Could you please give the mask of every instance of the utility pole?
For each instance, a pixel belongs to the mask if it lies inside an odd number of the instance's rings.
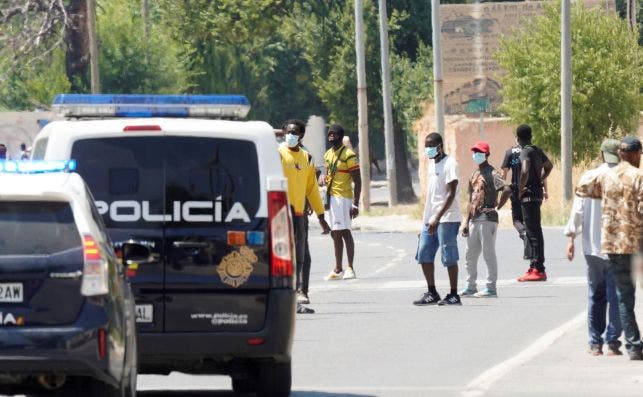
[[[144,35],[146,40],[150,39],[149,38],[149,5],[148,0],[142,0],[142,7],[141,11],[144,28]]]
[[[358,121],[359,153],[360,173],[362,184],[361,201],[362,199],[362,208],[365,212],[370,210],[370,166],[368,136],[367,91],[365,65],[365,50],[364,37],[363,14],[363,0],[355,0],[355,38],[356,56],[357,78]]]
[[[443,85],[442,74],[442,61],[440,41],[441,41],[440,36],[441,31],[440,26],[440,14],[439,10],[440,4],[440,0],[431,0],[432,8],[432,33],[433,55],[434,87],[434,98],[436,122],[436,126],[437,132],[444,136],[444,113],[442,89]]]
[[[91,93],[100,93],[100,80],[98,62],[98,47],[96,29],[96,4],[95,0],[86,0],[87,12],[87,27],[89,36],[88,39],[90,62]]]
[[[388,24],[387,17],[386,0],[379,0],[380,43],[381,51],[382,86],[384,121],[385,155],[386,155],[386,169],[389,192],[389,206],[397,205],[397,184],[395,154],[393,125],[392,118],[392,110],[390,89],[391,85],[390,80],[389,50],[388,39]]]
[[[566,202],[572,199],[572,98],[572,93],[571,36],[571,23],[570,0],[562,0],[561,5],[561,160],[563,172],[563,199]]]
[[[636,31],[638,27],[637,24],[637,5],[635,0],[628,0],[626,1],[627,13],[627,19],[630,29]]]

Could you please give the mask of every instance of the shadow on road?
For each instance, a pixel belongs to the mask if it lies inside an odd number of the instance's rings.
[[[235,393],[231,391],[221,390],[200,390],[196,391],[184,390],[174,390],[170,391],[139,391],[136,395],[146,397],[228,397],[254,397],[256,394],[248,393]],[[311,391],[293,391],[291,394],[292,397],[375,397],[375,395],[367,394],[343,393],[335,393]]]

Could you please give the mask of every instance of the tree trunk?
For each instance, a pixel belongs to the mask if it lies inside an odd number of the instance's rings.
[[[416,202],[417,198],[413,190],[411,177],[408,165],[407,144],[406,134],[398,121],[394,118],[393,122],[394,132],[395,157],[396,163],[396,171],[398,194],[398,202],[407,204]]]
[[[71,22],[71,27],[66,30],[66,73],[71,85],[72,92],[86,92],[88,87],[89,59],[88,40],[89,34],[87,28],[87,5],[85,0],[71,0],[67,7],[67,11],[70,16]]]

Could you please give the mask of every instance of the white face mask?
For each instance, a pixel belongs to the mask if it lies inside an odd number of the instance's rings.
[[[288,147],[293,148],[297,146],[299,142],[299,138],[297,135],[293,134],[286,134],[285,137],[285,141],[288,146]]]
[[[485,162],[486,160],[486,154],[484,153],[478,152],[474,152],[472,157],[474,162],[479,165]]]

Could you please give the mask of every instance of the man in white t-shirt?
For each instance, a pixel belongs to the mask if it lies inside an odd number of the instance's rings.
[[[425,138],[425,152],[428,157],[427,194],[423,220],[424,226],[420,234],[416,259],[421,266],[427,283],[428,291],[412,304],[421,306],[428,305],[461,305],[461,301],[457,291],[458,267],[459,254],[457,244],[457,238],[462,220],[457,197],[458,193],[458,165],[455,159],[444,152],[442,136],[434,131]],[[447,268],[450,284],[450,291],[442,300],[435,287],[434,262],[438,249],[440,249],[442,264]]]

